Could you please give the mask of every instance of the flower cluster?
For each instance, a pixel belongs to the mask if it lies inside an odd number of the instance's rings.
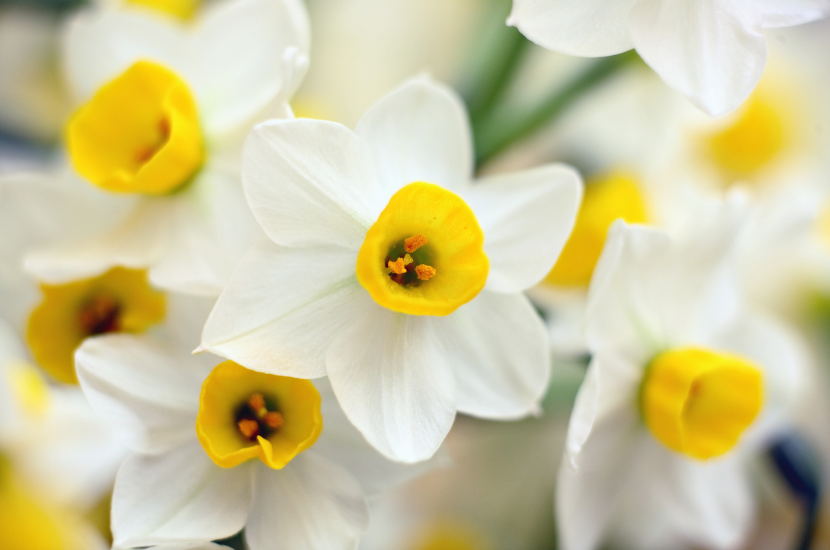
[[[825,336],[830,320],[830,244],[825,221],[830,189],[828,30],[829,0],[495,0],[488,2],[429,0],[104,0],[60,10],[0,7],[0,26],[15,31],[0,39],[0,59],[15,61],[0,82],[0,547],[7,550],[228,550],[409,550],[757,548],[821,545],[830,521],[822,506],[822,473],[830,467],[830,393]]]

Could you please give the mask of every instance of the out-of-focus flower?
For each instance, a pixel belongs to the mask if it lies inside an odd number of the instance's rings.
[[[98,216],[73,219],[73,233],[86,226],[84,237],[73,243],[38,251],[27,256],[28,267],[44,282],[58,284],[99,274],[116,265],[150,269],[150,279],[156,285],[189,293],[216,294],[221,290],[237,261],[261,234],[244,201],[238,177],[238,153],[241,140],[256,121],[275,116],[289,116],[286,104],[307,66],[308,32],[306,15],[299,1],[236,0],[206,9],[199,19],[187,26],[137,9],[83,13],[71,23],[66,38],[65,65],[73,93],[85,104],[74,114],[67,127],[68,153],[79,176],[69,171],[61,177],[63,186],[89,196],[87,186],[95,185]],[[29,187],[34,194],[48,184],[32,178]],[[62,207],[48,202],[36,206],[45,209]],[[111,222],[102,230],[100,217]]]
[[[733,255],[744,215],[732,199],[726,205],[710,205],[694,214],[693,223],[673,239],[665,231],[615,222],[591,284],[585,328],[592,360],[572,414],[566,450],[557,485],[557,511],[562,543],[566,550],[595,548],[607,534],[617,543],[645,549],[703,546],[715,548],[732,548],[745,537],[753,516],[753,501],[747,478],[747,459],[785,422],[806,378],[806,360],[800,342],[787,330],[769,318],[743,310],[739,287],[734,286]]]
[[[117,466],[124,454],[124,448],[118,443],[111,426],[94,415],[80,391],[74,388],[50,388],[35,367],[25,362],[25,356],[12,331],[0,321],[0,542],[10,550],[85,550],[105,547],[104,542],[83,518],[83,512],[90,509],[109,489]]]
[[[131,445],[136,452],[125,461],[118,473],[113,500],[112,524],[116,547],[141,547],[154,544],[221,539],[245,529],[245,537],[250,550],[266,550],[277,546],[294,549],[351,548],[369,522],[365,495],[415,474],[420,470],[391,463],[367,445],[342,414],[324,382],[318,389],[309,381],[253,372],[228,360],[218,365],[208,356],[193,357],[183,349],[144,336],[112,335],[86,341],[76,355],[82,385],[94,408],[132,436]]]
[[[451,427],[456,410],[487,418],[518,418],[536,410],[548,380],[549,358],[543,325],[521,291],[539,281],[554,262],[572,226],[581,196],[578,174],[561,164],[487,179],[473,186],[470,131],[463,107],[451,91],[428,80],[414,80],[385,97],[363,117],[354,133],[339,124],[308,120],[268,123],[256,128],[246,147],[242,178],[250,205],[270,240],[258,245],[243,261],[213,311],[203,332],[202,347],[260,371],[307,378],[328,377],[347,416],[376,448],[391,458],[411,462],[431,457]]]
[[[598,0],[591,2],[576,0],[513,0],[513,10],[508,23],[517,27],[533,41],[547,48],[569,54],[593,57],[617,54],[634,48],[667,84],[686,95],[696,106],[715,117],[734,110],[752,91],[763,73],[768,48],[762,30],[796,25],[819,19],[830,13],[830,4],[827,0],[775,1],[761,3],[749,2],[642,0]]]

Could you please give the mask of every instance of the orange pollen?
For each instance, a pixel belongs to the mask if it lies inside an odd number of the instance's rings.
[[[243,419],[238,422],[238,427],[240,431],[246,438],[251,439],[255,438],[259,433],[259,424],[257,421],[249,419]]]
[[[269,427],[275,430],[279,428],[283,425],[284,420],[282,415],[277,412],[267,412],[263,418],[264,423]]]
[[[406,273],[407,271],[405,267],[405,262],[404,258],[399,258],[394,261],[388,261],[387,266],[390,271],[395,274],[400,275]]]
[[[263,417],[267,412],[264,396],[259,393],[255,393],[249,398],[248,405],[256,412],[258,416]]]
[[[404,240],[404,248],[405,252],[409,253],[413,253],[428,242],[426,237],[421,234],[417,234]]]
[[[422,264],[415,267],[418,279],[424,281],[428,280],[432,278],[436,275],[437,271],[436,269],[426,264]]]

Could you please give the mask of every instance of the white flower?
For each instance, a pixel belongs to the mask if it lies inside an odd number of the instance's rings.
[[[149,269],[153,284],[189,293],[218,294],[241,256],[261,235],[244,201],[239,181],[238,152],[241,141],[255,122],[276,116],[291,116],[286,103],[306,71],[309,36],[308,21],[302,4],[295,0],[235,0],[214,5],[189,24],[158,16],[141,8],[82,13],[70,23],[65,37],[64,64],[70,89],[82,105],[66,126],[68,153],[76,171],[32,179],[28,186],[37,194],[57,176],[60,185],[83,196],[94,186],[96,204],[74,218],[72,232],[86,231],[73,243],[50,247],[27,256],[27,267],[43,281],[55,283],[96,275],[115,265]],[[37,205],[41,216],[64,205],[46,201]]]
[[[189,543],[226,538],[244,529],[250,550],[340,548],[352,548],[369,520],[364,496],[421,471],[392,463],[370,448],[343,416],[325,384],[314,387],[311,382],[250,371],[228,360],[216,366],[216,357],[191,355],[179,347],[147,336],[109,335],[86,341],[76,354],[80,382],[93,407],[129,435],[134,452],[119,469],[113,498],[112,525],[116,547],[125,548],[172,543]]]
[[[614,223],[591,285],[585,329],[592,361],[572,413],[566,449],[557,487],[557,516],[564,550],[596,549],[605,537],[613,534],[616,542],[642,549],[694,547],[732,548],[745,537],[753,516],[753,501],[747,477],[746,458],[787,421],[787,409],[803,388],[806,362],[800,344],[788,331],[770,319],[743,311],[732,278],[732,255],[743,218],[743,210],[731,202],[720,208],[701,210],[686,231],[673,238],[661,230]]]
[[[767,46],[762,30],[797,25],[822,18],[830,12],[830,2],[826,0],[772,0],[763,2],[716,0],[514,0],[509,22],[533,41],[547,48],[573,55],[593,57],[617,54],[634,48],[668,85],[686,95],[696,106],[714,116],[722,115],[736,108],[751,92],[760,78],[766,62]]]
[[[366,113],[354,132],[331,122],[304,120],[266,123],[256,128],[244,152],[243,181],[250,206],[269,238],[246,255],[204,327],[202,347],[257,370],[305,378],[328,376],[345,413],[374,447],[395,460],[416,461],[431,457],[447,433],[457,411],[488,418],[518,418],[536,410],[548,380],[549,360],[544,327],[521,291],[538,282],[554,262],[572,226],[581,195],[578,175],[568,167],[552,164],[521,173],[491,177],[472,185],[472,146],[467,116],[456,94],[426,79],[409,82],[387,96]]]

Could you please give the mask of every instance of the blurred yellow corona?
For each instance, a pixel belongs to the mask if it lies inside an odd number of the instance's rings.
[[[322,430],[321,398],[311,381],[256,372],[245,368],[232,361],[225,361],[215,367],[203,384],[196,426],[197,435],[205,451],[219,467],[230,468],[257,457],[268,466],[280,470],[298,454],[315,443]]]
[[[26,338],[33,355],[38,364],[56,380],[66,383],[77,383],[74,366],[74,350],[88,337],[113,332],[139,333],[164,319],[166,308],[165,295],[150,287],[145,271],[116,267],[97,277],[59,285],[41,284],[43,299],[30,314],[27,325]]]
[[[359,252],[357,263],[357,279],[378,304],[394,311],[415,315],[447,315],[474,298],[484,286],[489,272],[489,262],[483,250],[484,236],[473,212],[463,200],[453,193],[433,184],[418,182],[408,185],[397,192],[368,232]]]
[[[199,4],[199,0],[128,0],[128,4],[140,5],[148,7],[182,20],[188,20],[193,16]]]
[[[645,204],[634,178],[622,173],[612,173],[589,182],[586,186],[584,198],[572,232],[556,264],[546,278],[546,282],[558,286],[587,287],[590,282],[594,269],[603,249],[609,227],[616,219],[622,219],[629,223],[646,223],[647,219]]]
[[[493,548],[481,534],[471,526],[456,522],[442,521],[429,527],[414,546],[412,550],[489,550]]]
[[[203,164],[205,155],[195,102],[185,83],[174,73],[158,64],[140,60],[114,80],[101,87],[88,103],[79,109],[69,122],[67,130],[67,146],[77,172],[106,191],[158,195],[170,193],[189,181]]]
[[[43,417],[49,409],[50,400],[49,387],[40,372],[33,366],[25,362],[17,360],[13,360],[6,363],[5,369],[7,380],[21,411],[31,417]]]
[[[763,387],[761,373],[754,365],[739,357],[697,348],[682,348],[661,353],[649,365],[641,388],[640,404],[644,422],[656,439],[671,449],[696,459],[705,460],[721,456],[733,448],[742,434],[752,423],[760,411],[763,400]]]

